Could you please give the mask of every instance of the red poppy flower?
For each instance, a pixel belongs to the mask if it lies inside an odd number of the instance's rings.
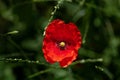
[[[43,42],[43,46],[42,51],[43,49],[44,56],[47,61],[48,62],[50,63],[59,62],[61,67],[66,67],[72,63],[76,58],[78,54],[78,49],[80,48],[81,44],[81,36],[80,32],[76,26],[75,24],[71,23],[65,24],[64,21],[57,19],[53,21],[47,26],[47,27],[45,31],[45,34]]]

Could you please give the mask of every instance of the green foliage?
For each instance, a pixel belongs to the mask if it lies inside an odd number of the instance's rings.
[[[0,80],[120,80],[120,30],[120,0],[0,0]],[[44,59],[44,57],[42,51],[42,44],[44,29],[50,22],[50,21],[54,19],[61,19],[65,21],[66,22],[73,22],[77,25],[81,32],[83,41],[82,47],[79,51],[79,55],[77,61],[67,68],[59,68],[58,63],[52,64],[47,63]]]

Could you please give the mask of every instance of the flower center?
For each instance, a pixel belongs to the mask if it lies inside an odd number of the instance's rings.
[[[65,46],[65,42],[60,42],[59,45],[60,47],[64,48]]]

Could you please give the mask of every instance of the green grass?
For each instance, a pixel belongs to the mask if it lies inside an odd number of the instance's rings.
[[[0,80],[120,80],[120,44],[120,1],[118,0],[63,0],[0,0]],[[47,63],[44,58],[44,56],[42,50],[42,44],[44,29],[50,22],[55,19],[61,19],[65,21],[66,23],[71,22],[75,23],[78,27],[81,32],[82,36],[82,46],[78,53],[79,54],[77,60],[70,65],[69,67],[65,68],[60,68],[58,64],[59,63],[51,64]]]

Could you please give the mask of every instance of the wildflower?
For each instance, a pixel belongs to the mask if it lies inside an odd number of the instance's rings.
[[[47,62],[52,63],[59,62],[60,66],[62,67],[66,67],[72,63],[76,58],[78,54],[78,50],[81,46],[81,34],[76,25],[72,23],[65,24],[64,21],[57,19],[53,21],[47,26],[47,27],[45,31],[45,35],[43,41],[43,46],[42,51],[43,49],[44,56],[47,61]]]

